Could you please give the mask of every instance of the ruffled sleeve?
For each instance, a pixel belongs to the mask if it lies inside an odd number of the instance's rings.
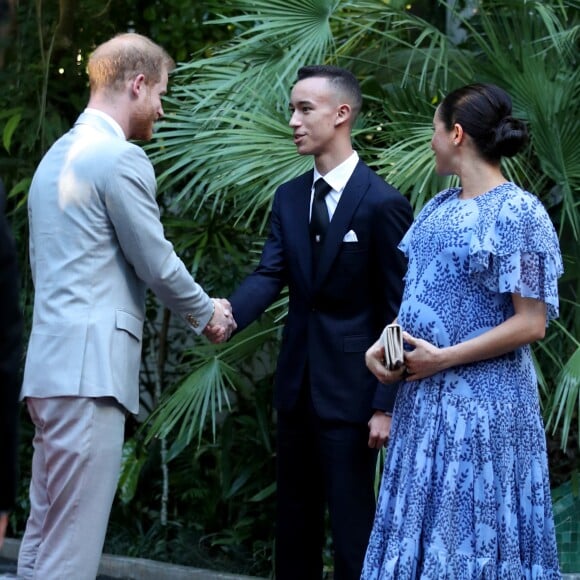
[[[542,300],[547,306],[547,321],[558,317],[559,309],[557,280],[564,273],[557,234],[545,209],[537,197],[520,189],[513,184],[506,184],[499,195],[485,195],[477,198],[480,214],[471,239],[469,249],[469,270],[471,274],[478,276],[485,287],[494,292],[519,294],[523,297]]]

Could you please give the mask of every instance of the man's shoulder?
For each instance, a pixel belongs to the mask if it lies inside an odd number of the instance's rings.
[[[150,165],[149,159],[142,147],[135,143],[128,141],[109,131],[103,129],[102,127],[84,123],[77,123],[69,133],[71,139],[65,141],[65,147],[73,150],[80,156],[86,155],[97,165],[103,164],[107,166],[121,164]],[[95,169],[100,169],[96,165]]]
[[[139,156],[147,156],[140,144],[127,140],[109,123],[101,117],[93,113],[86,111],[80,114],[71,130],[68,134],[75,140],[82,140],[85,136],[90,137],[95,147],[101,147],[109,149],[111,153],[118,152],[129,152]]]
[[[309,169],[309,170],[302,173],[282,183],[283,186],[288,185],[292,186],[295,185],[300,185],[304,183],[312,184],[313,177],[314,173],[313,169]]]
[[[35,173],[33,184],[45,187],[46,183],[57,167],[71,174],[81,175],[87,180],[92,180],[98,183],[111,183],[128,178],[132,181],[145,179],[149,182],[154,182],[154,170],[151,162],[142,147],[118,137],[115,133],[104,131],[90,124],[77,123],[74,127],[56,141],[42,159]]]
[[[402,196],[401,192],[389,183],[374,170],[363,161],[360,159],[354,172],[352,178],[364,179],[368,180],[371,191],[375,191],[380,194],[386,194],[390,196],[395,195]]]
[[[312,185],[313,175],[313,170],[311,169],[295,177],[284,182],[278,186],[278,192],[283,193],[287,191],[306,190],[310,191]]]

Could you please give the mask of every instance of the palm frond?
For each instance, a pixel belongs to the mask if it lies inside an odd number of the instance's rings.
[[[295,154],[288,125],[288,95],[298,67],[320,61],[349,67],[361,81],[365,105],[353,138],[361,157],[410,199],[416,212],[438,191],[453,181],[436,176],[430,143],[433,112],[442,95],[458,85],[476,81],[494,82],[512,94],[515,116],[526,118],[533,137],[528,151],[504,163],[506,176],[540,196],[559,230],[568,276],[562,285],[562,326],[556,326],[536,350],[539,364],[562,368],[572,341],[563,327],[578,328],[580,321],[571,314],[577,306],[578,276],[573,274],[578,258],[576,249],[580,227],[577,194],[580,177],[580,150],[576,144],[579,132],[580,74],[577,62],[578,17],[572,0],[498,0],[482,2],[475,13],[454,15],[467,33],[459,45],[435,26],[384,0],[242,0],[227,4],[230,15],[220,16],[220,2],[215,1],[216,19],[235,30],[234,39],[177,68],[170,95],[166,100],[167,116],[149,150],[158,168],[160,191],[172,197],[171,208],[197,217],[205,210],[228,217],[236,232],[252,227],[261,235],[267,220],[270,201],[277,185],[310,168],[313,160]],[[184,393],[195,388],[188,382],[173,410],[171,429],[186,421],[178,440],[186,443],[202,424],[220,406],[198,395],[199,412],[178,411],[189,399]],[[194,378],[205,380],[213,401],[224,400],[226,391],[237,387],[231,369],[240,364],[240,355],[227,364],[220,349],[213,351],[218,360]],[[551,413],[549,394],[555,376],[539,374],[547,414]],[[283,295],[274,309],[278,322],[286,313],[287,297]],[[569,417],[571,406],[559,407]]]
[[[335,19],[339,25],[336,31],[337,56],[350,63],[364,81],[366,75],[373,75],[379,77],[383,83],[387,82],[403,87],[410,85],[417,86],[421,92],[428,90],[432,91],[442,86],[446,89],[452,79],[462,79],[464,83],[472,76],[472,67],[468,55],[457,49],[443,31],[439,30],[436,26],[410,13],[387,4],[379,0],[369,0],[360,2],[345,2],[342,10],[335,15]]]
[[[163,399],[146,421],[143,427],[147,431],[146,442],[150,442],[154,438],[166,437],[177,429],[174,441],[168,455],[168,461],[177,455],[191,442],[196,433],[200,441],[208,419],[210,419],[212,436],[216,437],[217,421],[219,416],[226,408],[231,410],[231,396],[241,385],[242,378],[234,365],[235,361],[248,357],[259,350],[263,343],[277,331],[277,327],[265,324],[263,328],[250,327],[226,344],[217,346],[206,344],[196,345],[195,351],[199,361],[174,392],[166,392]]]
[[[554,434],[560,427],[562,430],[562,439],[564,446],[568,438],[573,416],[580,417],[580,343],[578,347],[575,352],[566,363],[559,374],[557,382],[557,386],[551,406],[551,411],[548,417],[546,428],[551,429]],[[578,437],[580,437],[580,427],[579,425]]]

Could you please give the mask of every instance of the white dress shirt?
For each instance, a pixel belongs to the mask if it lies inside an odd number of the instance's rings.
[[[98,109],[89,107],[85,108],[85,112],[98,116],[108,123],[114,130],[117,135],[124,140],[126,140],[126,136],[123,130],[117,121],[110,116],[106,113]]]
[[[314,192],[314,184],[316,180],[322,177],[332,188],[325,198],[327,208],[329,212],[329,219],[331,220],[341,197],[343,191],[347,183],[355,169],[359,159],[357,152],[353,151],[351,155],[342,163],[323,176],[322,176],[315,166],[314,168],[314,178],[311,191],[310,214],[311,215]]]

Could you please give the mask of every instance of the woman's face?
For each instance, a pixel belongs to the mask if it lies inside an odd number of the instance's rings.
[[[454,144],[454,138],[455,134],[453,130],[448,130],[439,116],[439,107],[435,113],[433,120],[433,129],[434,131],[431,143],[431,149],[435,152],[436,168],[436,172],[440,175],[448,175],[455,174],[456,147]]]

